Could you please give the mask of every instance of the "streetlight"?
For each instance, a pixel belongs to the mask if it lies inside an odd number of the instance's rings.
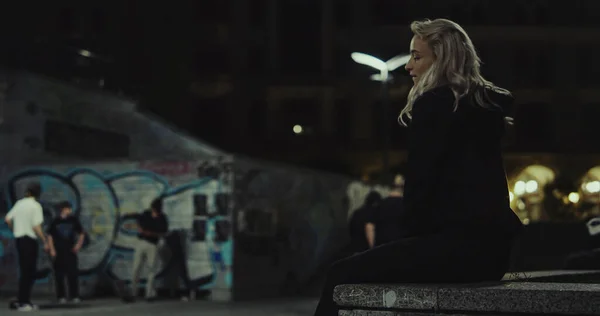
[[[353,52],[350,57],[357,63],[379,70],[379,74],[375,74],[369,77],[371,80],[380,81],[382,85],[381,94],[381,98],[383,110],[383,134],[384,141],[383,150],[383,174],[387,175],[389,167],[389,155],[390,139],[389,124],[385,123],[388,119],[389,115],[389,92],[388,83],[392,81],[393,77],[390,73],[398,68],[407,64],[410,59],[411,55],[398,55],[384,62],[384,61],[370,55],[358,52]]]
[[[410,55],[398,55],[385,62],[373,56],[366,54],[358,52],[351,53],[351,57],[355,62],[371,67],[380,71],[380,74],[372,75],[371,79],[376,81],[387,82],[392,80],[394,78],[389,73],[393,71],[402,66],[406,65],[410,59]]]

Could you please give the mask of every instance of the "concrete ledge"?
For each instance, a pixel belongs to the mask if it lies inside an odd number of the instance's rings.
[[[437,306],[437,293],[438,289],[434,286],[418,285],[381,285],[360,284],[356,285],[343,285],[337,286],[334,290],[334,301],[341,306],[368,308],[375,308],[429,311],[434,311]]]
[[[494,286],[480,287],[475,286],[449,287],[442,287],[438,288],[437,310],[442,311],[509,313],[553,314],[570,315],[600,315],[600,284],[541,283],[519,282],[513,282]]]
[[[596,283],[600,284],[600,270],[554,270],[552,271],[546,271],[524,272],[506,274],[502,281],[524,281],[529,282],[562,283]]]
[[[359,310],[344,310],[339,313],[340,316],[421,316],[436,315],[433,313],[425,313],[409,312],[387,311],[381,311]],[[444,316],[466,316],[464,315],[448,314],[444,314]]]
[[[565,282],[571,277],[584,278],[586,274],[597,276],[598,271],[556,271],[554,272],[532,272],[521,275],[517,274],[508,275],[503,282],[491,284],[435,285],[380,285],[374,284],[340,285],[334,289],[334,301],[343,309],[339,314],[346,316],[388,316],[397,315],[474,314],[511,315],[519,313],[543,315],[547,314],[564,315],[600,315],[600,284],[580,283],[555,283],[542,282],[536,278],[544,279],[549,277],[558,278]]]
[[[338,314],[341,316],[423,316],[440,315],[433,312],[430,313],[420,312],[392,311],[363,310],[343,310]],[[444,313],[443,316],[473,316],[473,314],[468,315],[464,314],[452,314]],[[500,315],[486,314],[486,316],[498,316]]]

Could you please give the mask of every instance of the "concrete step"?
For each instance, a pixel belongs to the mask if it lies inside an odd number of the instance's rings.
[[[504,276],[503,281],[514,281],[537,282],[569,283],[600,283],[600,270],[553,270],[551,271],[543,271],[521,272],[509,273]]]
[[[507,275],[503,282],[484,284],[468,284],[452,285],[444,284],[428,285],[408,284],[400,285],[362,284],[337,286],[334,291],[334,300],[344,311],[339,314],[349,316],[382,315],[395,315],[478,314],[507,315],[522,314],[545,315],[549,314],[560,315],[600,315],[600,284],[588,283],[564,283],[571,278],[585,279],[586,275],[597,279],[600,271],[543,271],[520,274]],[[541,282],[545,278],[558,278],[564,282]]]

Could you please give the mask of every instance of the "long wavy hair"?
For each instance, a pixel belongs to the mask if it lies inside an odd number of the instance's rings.
[[[488,89],[502,94],[511,95],[508,90],[498,87],[483,77],[480,70],[481,61],[471,40],[463,28],[455,22],[445,19],[436,19],[434,20],[415,21],[411,23],[410,27],[413,34],[427,43],[434,54],[434,60],[431,66],[419,79],[409,92],[406,105],[399,115],[398,120],[401,125],[408,126],[405,117],[412,119],[411,114],[415,100],[426,92],[439,86],[448,84],[452,90],[455,97],[454,107],[456,111],[460,99],[472,93],[476,103],[483,107],[491,107],[498,106],[489,97],[487,93]]]

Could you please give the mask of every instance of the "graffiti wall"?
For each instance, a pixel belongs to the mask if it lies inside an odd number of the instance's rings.
[[[36,181],[42,185],[43,192],[40,200],[44,209],[45,225],[57,214],[54,205],[63,200],[70,200],[90,239],[80,253],[79,270],[83,295],[93,295],[99,284],[109,281],[127,281],[131,279],[133,249],[137,241],[135,215],[148,209],[152,199],[163,196],[163,209],[168,218],[170,232],[176,232],[182,236],[182,244],[186,254],[189,281],[194,288],[212,290],[217,289],[229,291],[232,286],[232,266],[233,242],[231,234],[231,212],[232,174],[229,162],[220,159],[215,162],[192,162],[186,161],[164,162],[139,162],[69,166],[63,165],[22,168],[6,175],[2,190],[4,213],[21,197],[27,184]],[[16,291],[18,269],[12,234],[3,222],[0,228],[0,291]],[[172,260],[167,247],[163,244],[157,281],[157,287],[167,286],[165,279]],[[37,280],[38,285],[51,283],[49,257],[40,251]],[[51,287],[35,286],[42,289]]]
[[[227,293],[233,292],[261,297],[301,291],[326,267],[348,240],[347,219],[362,202],[371,188],[348,178],[264,162],[236,160],[234,174],[232,160],[218,157],[227,155],[214,147],[185,135],[155,118],[136,111],[134,102],[104,93],[85,90],[43,76],[17,72],[7,77],[7,102],[0,127],[0,217],[23,195],[25,186],[32,181],[40,181],[44,190],[41,200],[48,223],[56,213],[54,205],[63,200],[71,201],[90,238],[80,256],[79,267],[83,294],[96,295],[110,283],[130,280],[132,252],[136,242],[135,215],[146,209],[155,197],[164,195],[163,207],[169,218],[170,230],[177,233],[185,246],[188,277],[194,287]],[[16,291],[17,261],[11,232],[0,222],[0,291]],[[46,255],[40,257],[36,290],[51,289],[50,266]],[[157,286],[170,287],[174,262],[166,252],[162,258]],[[81,157],[92,161],[98,159],[119,159],[138,162],[62,165],[67,157]],[[233,248],[232,232],[241,239]],[[148,157],[153,157],[160,162],[143,162]],[[236,255],[236,265],[232,264],[234,251]],[[232,278],[232,266],[236,277]]]

